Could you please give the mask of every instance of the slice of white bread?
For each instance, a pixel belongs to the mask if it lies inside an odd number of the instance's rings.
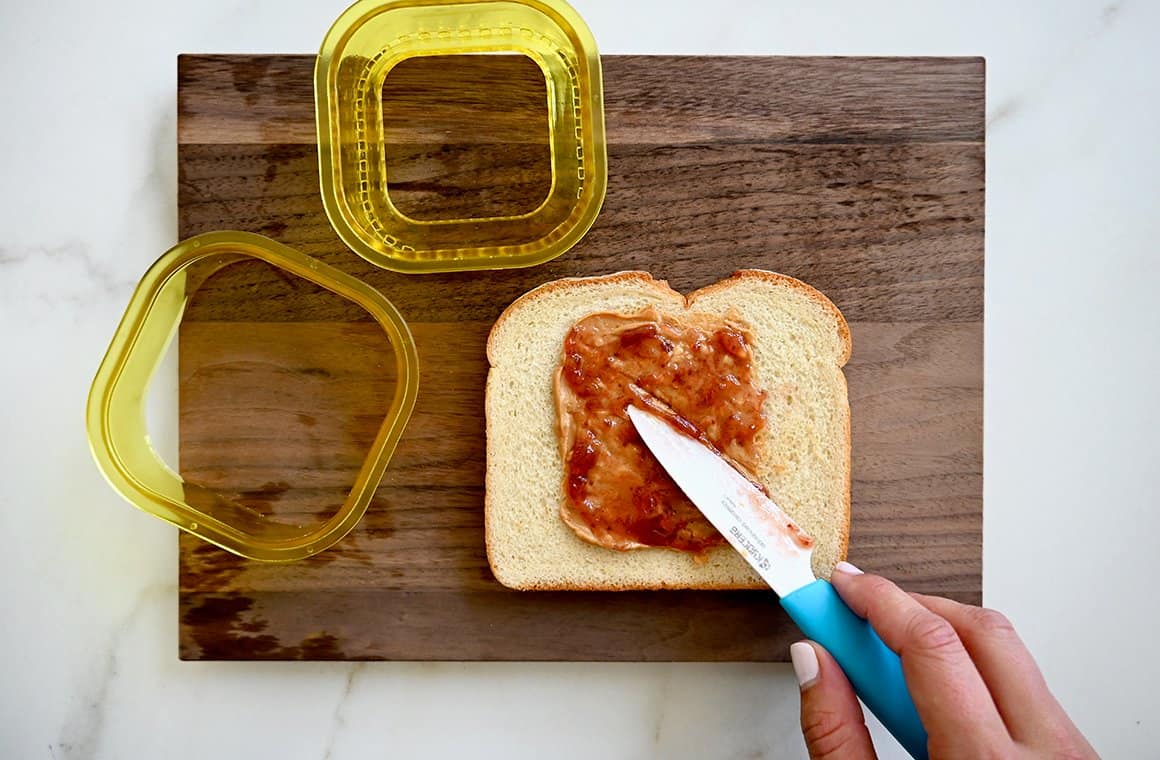
[[[828,577],[834,564],[845,557],[849,533],[850,435],[847,387],[842,369],[852,351],[849,329],[839,310],[821,293],[796,279],[765,271],[745,270],[685,297],[643,272],[558,280],[533,289],[510,305],[494,324],[486,347],[490,366],[486,391],[487,454],[485,512],[486,547],[491,570],[502,585],[521,590],[625,590],[675,588],[708,589],[763,588],[764,584],[730,546],[711,549],[702,557],[661,547],[618,551],[583,542],[560,518],[564,497],[564,463],[559,444],[553,381],[561,362],[564,337],[578,320],[597,311],[632,314],[651,305],[678,318],[692,311],[727,316],[747,324],[752,340],[754,378],[767,391],[765,428],[756,441],[758,464],[754,473],[781,507],[817,541],[812,562],[819,577]]]

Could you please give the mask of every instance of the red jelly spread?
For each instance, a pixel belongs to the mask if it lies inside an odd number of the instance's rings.
[[[641,404],[643,394],[652,395],[745,471],[755,465],[755,439],[764,426],[764,391],[754,385],[751,342],[743,325],[731,320],[698,315],[678,320],[651,308],[635,315],[596,313],[577,322],[565,337],[562,362],[555,384],[565,475],[565,500],[561,510],[562,518],[581,538],[609,548],[628,549],[654,545],[698,553],[726,542],[686,497],[644,445],[624,410],[631,404]]]

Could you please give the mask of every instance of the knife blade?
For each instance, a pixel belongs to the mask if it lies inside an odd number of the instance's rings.
[[[908,690],[898,656],[885,645],[866,621],[853,613],[827,581],[815,578],[811,565],[813,542],[764,491],[712,448],[654,412],[630,405],[626,412],[647,447],[690,500],[781,599],[781,605],[806,636],[826,648],[843,669],[859,697],[913,757],[924,760],[928,757],[927,736]]]

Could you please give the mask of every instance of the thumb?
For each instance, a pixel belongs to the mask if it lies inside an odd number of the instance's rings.
[[[875,760],[876,756],[860,705],[850,684],[838,665],[825,649],[816,643],[803,641],[791,644],[790,653],[795,674],[801,689],[801,723],[804,738],[811,760]]]

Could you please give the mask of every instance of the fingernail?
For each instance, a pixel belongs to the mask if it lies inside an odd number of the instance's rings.
[[[852,575],[860,575],[865,573],[861,570],[851,563],[844,561],[840,561],[835,565],[834,569],[836,572],[840,572]]]
[[[794,643],[790,647],[790,655],[795,675],[801,689],[805,689],[818,680],[819,672],[819,664],[816,652],[810,643],[803,641]]]

